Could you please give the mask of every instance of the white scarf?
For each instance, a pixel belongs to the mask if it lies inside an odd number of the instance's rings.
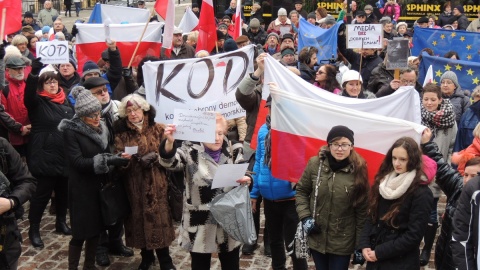
[[[410,186],[414,179],[416,175],[416,169],[411,171],[400,174],[395,173],[394,171],[386,176],[382,181],[379,186],[379,191],[381,195],[384,199],[391,200],[397,199],[401,197],[407,190]]]

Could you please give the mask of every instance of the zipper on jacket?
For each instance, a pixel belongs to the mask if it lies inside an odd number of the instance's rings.
[[[349,196],[349,192],[347,186],[343,186],[345,187],[345,191],[346,191],[348,198]]]

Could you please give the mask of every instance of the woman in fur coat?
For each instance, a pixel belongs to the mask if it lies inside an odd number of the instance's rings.
[[[101,121],[101,104],[85,87],[78,86],[71,91],[76,100],[75,108],[76,114],[72,120],[64,119],[59,124],[58,128],[63,134],[65,145],[66,158],[69,169],[68,197],[72,232],[72,238],[70,242],[68,260],[69,270],[76,270],[78,266],[83,244],[85,241],[85,258],[84,269],[96,269],[95,264],[96,248],[98,244],[100,232],[104,229],[99,196],[102,185],[107,183],[109,171],[116,165],[121,166],[128,164],[128,159],[123,158],[110,154],[108,143],[109,133],[105,123]]]
[[[228,235],[225,231],[215,220],[211,214],[209,204],[215,196],[230,191],[234,187],[211,188],[214,175],[219,165],[236,163],[242,160],[242,147],[240,143],[231,146],[225,135],[227,131],[227,122],[223,116],[217,113],[215,143],[184,141],[181,146],[177,148],[173,137],[176,130],[174,125],[167,125],[165,132],[165,139],[160,146],[160,164],[170,170],[185,170],[185,185],[183,214],[179,238],[180,245],[186,250],[190,251],[192,270],[210,270],[211,253],[218,253],[222,270],[239,270],[239,253],[240,243]],[[242,183],[250,183],[250,179],[247,175],[236,181]]]
[[[138,269],[148,269],[155,262],[154,250],[158,258],[162,270],[176,269],[169,254],[169,247],[175,237],[173,222],[169,208],[167,198],[168,182],[165,169],[158,162],[158,149],[164,133],[164,125],[155,123],[155,109],[143,98],[136,94],[131,94],[122,99],[118,111],[120,118],[114,123],[115,143],[116,152],[123,153],[126,147],[138,147],[137,154],[131,155],[125,154],[121,155],[131,160],[127,166],[122,168],[125,186],[132,210],[131,215],[125,219],[125,237],[127,246],[141,249],[142,260]]]

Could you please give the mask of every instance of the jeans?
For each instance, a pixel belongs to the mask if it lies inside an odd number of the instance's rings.
[[[66,219],[68,200],[68,178],[59,176],[53,177],[41,176],[37,178],[37,185],[35,193],[32,197],[30,201],[30,209],[28,218],[31,224],[39,224],[41,221],[43,213],[49,201],[53,191],[55,191],[56,207],[56,217],[64,220]]]
[[[266,223],[266,227],[269,233],[270,241],[270,245],[272,256],[272,268],[275,270],[284,270],[286,262],[285,246],[291,243],[295,236],[297,225],[299,221],[295,206],[295,200],[275,201],[264,199],[264,208]],[[292,255],[293,270],[301,270],[309,268],[305,259],[298,259]]]
[[[438,222],[438,216],[437,207],[439,199],[440,198],[434,198],[434,206],[431,212],[430,213],[430,217],[428,223],[431,224],[437,224]]]
[[[239,270],[239,247],[231,251],[227,252],[218,253],[218,257],[221,263],[221,270]],[[211,253],[200,253],[190,252],[191,256],[191,264],[192,270],[210,270],[211,262]]]
[[[75,6],[76,14],[78,16],[81,9],[81,2],[74,2]]]
[[[347,270],[349,266],[350,262],[350,255],[340,255],[330,254],[328,253],[324,254],[314,250],[310,249],[313,260],[315,264],[316,270]]]

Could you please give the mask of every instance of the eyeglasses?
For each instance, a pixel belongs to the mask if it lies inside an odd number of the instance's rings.
[[[320,70],[319,71],[318,69],[317,74],[325,74],[327,73]]]
[[[58,84],[58,81],[54,80],[49,80],[51,81],[46,81],[43,83],[48,85],[49,84],[54,84],[52,85]]]
[[[342,144],[332,143],[334,144],[330,144],[330,147],[334,150],[339,150],[339,149],[343,150],[347,150],[353,145],[351,144],[344,143]]]
[[[102,95],[104,93],[108,92],[108,91],[107,87],[105,87],[103,88],[98,91],[92,92],[93,95]]]
[[[417,83],[414,81],[401,80],[401,83],[404,85],[411,86],[413,86]]]
[[[98,119],[101,117],[101,113],[99,112],[95,113],[94,113],[87,116],[86,117],[93,120]]]
[[[135,107],[131,109],[127,109],[126,112],[126,114],[129,115],[133,113],[135,113],[141,109],[139,108],[135,108]]]

